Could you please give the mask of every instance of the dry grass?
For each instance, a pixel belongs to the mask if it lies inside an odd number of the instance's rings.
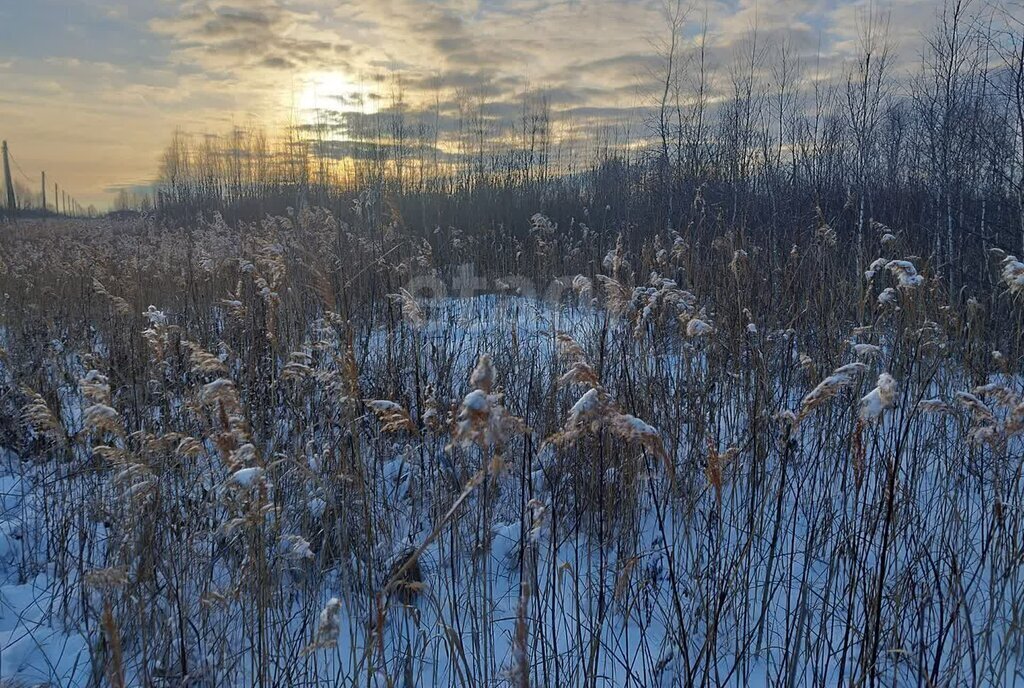
[[[1021,317],[1016,259],[993,257],[992,289],[953,303],[926,260],[883,259],[859,276],[830,229],[807,228],[807,239],[778,260],[759,260],[768,249],[725,226],[713,243],[660,234],[632,247],[622,234],[576,235],[537,215],[522,249],[538,286],[562,279],[564,298],[555,305],[507,295],[436,303],[404,289],[409,277],[427,266],[444,279],[459,273],[400,221],[381,229],[361,214],[345,222],[319,209],[234,227],[217,220],[180,230],[140,222],[24,225],[0,239],[3,342],[2,402],[12,418],[2,429],[17,472],[40,497],[22,563],[25,575],[53,571],[58,616],[89,639],[97,672],[112,684],[273,685],[727,685],[748,684],[964,685],[1000,682],[1017,671],[1024,590],[1019,564],[1024,525],[1022,484]],[[882,255],[894,241],[888,228],[872,248]]]

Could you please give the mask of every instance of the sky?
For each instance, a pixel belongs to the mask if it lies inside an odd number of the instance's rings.
[[[641,122],[656,90],[661,48],[668,32],[662,0],[0,0],[0,136],[9,142],[16,180],[37,189],[41,169],[84,204],[108,208],[119,189],[150,185],[157,174],[160,156],[176,128],[192,134],[225,133],[234,125],[275,127],[312,121],[317,108],[369,113],[386,106],[399,76],[404,100],[412,107],[444,97],[446,108],[457,88],[484,94],[495,110],[514,112],[527,89],[546,93],[556,118],[570,119],[583,129],[608,123]],[[824,74],[838,74],[857,51],[857,25],[868,0],[853,3],[834,0],[690,0],[682,37],[684,50],[693,50],[706,17],[708,59],[725,71],[756,27],[759,44],[777,47],[784,39],[795,55]],[[890,37],[902,62],[909,64],[917,57],[921,34],[933,23],[937,5],[931,0],[900,0],[877,7],[891,14]]]

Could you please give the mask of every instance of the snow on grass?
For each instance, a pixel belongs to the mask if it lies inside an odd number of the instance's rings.
[[[825,677],[808,660],[789,669],[779,661],[786,641],[797,633],[809,646],[839,647],[846,632],[845,619],[825,602],[824,591],[850,583],[845,557],[872,572],[879,559],[875,542],[861,542],[851,524],[866,517],[830,461],[808,461],[807,456],[831,456],[838,446],[835,428],[810,416],[800,428],[790,462],[742,449],[733,462],[738,472],[757,465],[757,472],[727,483],[718,502],[694,500],[685,510],[658,510],[669,504],[664,481],[625,462],[589,476],[616,501],[607,512],[612,519],[621,507],[636,515],[635,541],[619,545],[598,540],[602,523],[569,529],[563,520],[581,517],[562,502],[576,497],[567,487],[580,453],[557,456],[546,448],[532,465],[516,463],[520,452],[504,457],[511,467],[488,486],[493,516],[482,529],[479,512],[483,497],[472,493],[466,513],[422,551],[419,597],[410,602],[390,600],[386,619],[378,614],[373,596],[386,578],[372,565],[399,556],[425,539],[481,457],[405,436],[364,448],[360,466],[335,466],[331,447],[286,445],[292,430],[283,411],[273,424],[281,442],[274,449],[304,452],[300,473],[331,466],[330,480],[318,492],[275,497],[285,508],[279,522],[307,527],[302,536],[290,528],[270,545],[288,563],[278,608],[274,610],[277,635],[304,641],[294,654],[272,646],[273,661],[290,666],[298,681],[334,685],[338,677],[360,676],[359,685],[385,685],[381,666],[392,675],[413,675],[412,686],[465,686],[467,666],[499,677],[516,659],[517,612],[526,579],[542,622],[533,628],[527,661],[561,657],[557,686],[585,685],[585,676],[597,676],[596,686],[685,686],[680,629],[686,626],[690,653],[706,652],[708,670],[728,674],[735,685],[778,685],[837,681],[835,661],[826,662]],[[551,383],[558,379],[555,332],[562,328],[591,341],[602,330],[594,310],[552,308],[527,299],[492,296],[425,304],[428,317],[414,335],[453,355],[423,363],[432,379],[468,412],[491,413],[497,395],[467,384],[517,386],[532,378]],[[69,686],[87,685],[91,676],[90,647],[98,637],[62,626],[56,575],[46,564],[22,581],[24,521],[38,522],[38,499],[45,484],[12,477],[1,479],[0,564],[9,582],[1,587],[0,640],[4,641],[0,676]],[[985,508],[974,478],[927,442],[914,454],[918,481],[901,488],[907,528],[926,533],[937,516],[956,506],[971,515]],[[815,406],[846,393],[853,406],[873,378],[876,386],[861,399],[859,415],[881,439],[916,411],[893,402],[896,384],[888,374],[867,377],[870,360],[841,364],[806,395],[814,381],[774,391],[782,404]],[[219,670],[220,685],[254,684],[251,620],[213,605],[202,610],[229,650]],[[374,562],[321,558],[330,541],[316,539],[364,509],[384,526],[376,536]],[[194,494],[227,482],[249,489],[274,469],[249,466],[257,449],[246,443],[231,452],[234,471],[213,463],[198,474],[218,480],[183,481],[166,498],[195,499]],[[690,378],[698,378],[707,360],[691,349],[647,353],[637,365],[664,367],[669,395],[690,392]],[[721,381],[714,402],[722,412],[708,432],[728,439],[750,421],[727,387],[740,379]],[[562,400],[571,422],[582,422],[603,408],[597,389]],[[512,350],[536,370],[479,368],[480,352]],[[704,434],[683,435],[680,454],[670,458],[679,465],[706,460]],[[614,415],[617,430],[641,437],[660,437],[659,430],[628,412]],[[972,622],[1008,611],[1004,602],[973,590]],[[369,335],[363,370],[386,358],[389,337],[397,336],[375,329]],[[977,561],[983,534],[972,520],[962,534],[966,561]],[[199,397],[214,400],[236,393],[234,383],[224,377],[203,386]],[[823,558],[820,542],[847,541],[859,551],[840,555],[834,568]],[[763,627],[742,659],[732,640],[760,618]],[[885,470],[865,475],[859,498],[884,493]],[[334,489],[359,479],[361,498],[339,503]],[[380,399],[368,402],[374,410],[412,412],[419,407]],[[915,565],[908,544],[892,564],[900,570]],[[537,666],[538,685],[555,685],[554,670]],[[218,561],[209,577],[219,585],[227,579],[226,563]],[[855,345],[853,354],[866,359],[877,358],[875,345]],[[844,613],[861,619],[868,604],[859,598]],[[375,589],[352,592],[352,578],[371,579]],[[885,466],[884,452],[869,450],[869,465]],[[988,408],[979,396],[966,394],[961,403]],[[683,494],[701,494],[703,482],[686,485]],[[136,647],[128,661],[137,674],[141,660]],[[723,557],[742,553],[743,568]],[[658,427],[674,409],[659,409]],[[535,576],[524,565],[524,556],[535,562]]]

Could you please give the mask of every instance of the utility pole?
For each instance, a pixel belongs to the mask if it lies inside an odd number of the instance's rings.
[[[60,202],[59,189],[58,184],[54,181],[54,197],[55,213],[59,215],[60,213]]]
[[[16,201],[14,191],[9,162],[8,145],[6,139],[2,143],[2,149],[3,169],[6,192],[7,206],[8,214],[12,217],[16,215],[17,211]]]
[[[43,214],[45,215],[47,209],[46,196],[46,175],[45,171],[41,171],[41,202]]]

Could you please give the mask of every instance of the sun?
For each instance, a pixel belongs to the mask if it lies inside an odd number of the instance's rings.
[[[304,118],[315,118],[317,111],[358,112],[373,114],[377,109],[376,101],[371,96],[371,91],[368,86],[352,76],[340,71],[321,71],[309,75],[303,80],[297,105]]]

